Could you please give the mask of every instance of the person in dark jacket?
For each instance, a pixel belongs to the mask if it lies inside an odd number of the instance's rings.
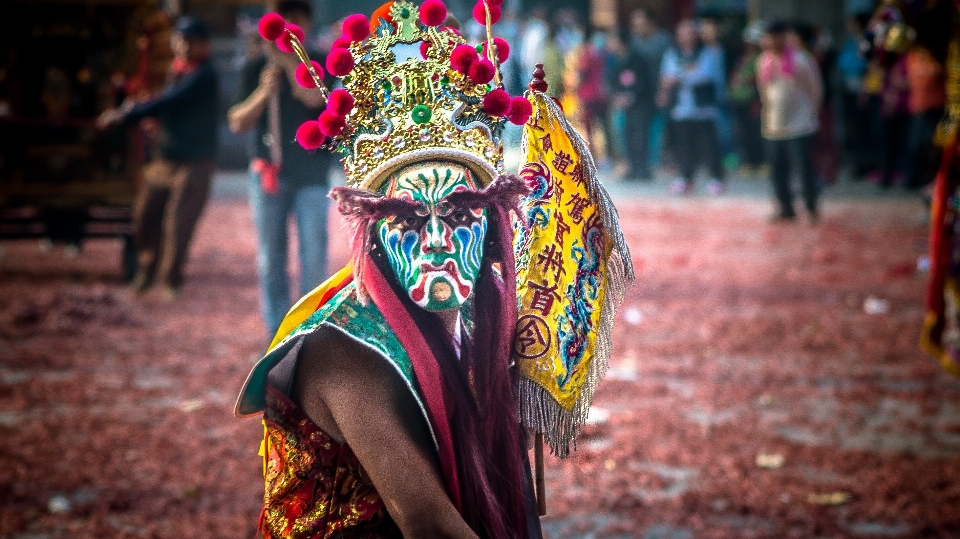
[[[300,266],[299,295],[303,296],[326,279],[327,252],[328,174],[333,157],[328,150],[307,151],[297,143],[295,134],[303,119],[317,118],[325,109],[323,94],[315,88],[304,88],[296,82],[295,73],[299,61],[296,55],[283,53],[272,42],[264,42],[263,56],[246,60],[242,68],[238,101],[228,112],[228,124],[235,133],[253,132],[249,190],[249,199],[258,238],[258,261],[263,319],[269,333],[274,334],[292,303],[288,273],[288,218],[292,216],[296,220]],[[274,7],[284,19],[299,26],[310,35],[312,11],[310,4],[302,0],[282,0]],[[310,56],[321,64],[325,63],[323,55],[311,51]],[[334,82],[328,76],[327,87]]]
[[[137,104],[130,103],[118,109],[106,110],[97,121],[101,128],[124,124],[132,124],[146,118],[155,118],[159,124],[157,156],[143,168],[143,183],[134,203],[133,216],[138,259],[138,268],[133,283],[134,291],[143,292],[153,284],[161,286],[169,300],[178,297],[184,280],[183,270],[192,236],[208,197],[217,145],[218,81],[210,59],[209,30],[201,20],[191,17],[182,17],[176,24],[171,42],[174,55],[170,73],[171,82],[157,97]]]
[[[608,48],[613,53],[615,65],[610,74],[609,87],[613,89],[613,104],[624,111],[625,121],[624,135],[626,155],[629,167],[624,177],[630,180],[651,181],[652,175],[649,159],[649,126],[655,110],[652,105],[656,87],[651,83],[656,69],[651,67],[643,55],[627,45],[626,37],[611,32]]]

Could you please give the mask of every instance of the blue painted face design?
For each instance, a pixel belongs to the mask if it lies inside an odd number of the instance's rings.
[[[386,185],[386,196],[405,199],[417,203],[418,209],[415,214],[389,217],[378,222],[378,232],[388,260],[398,281],[415,303],[424,309],[435,311],[459,308],[471,294],[480,273],[484,242],[487,230],[486,209],[456,208],[445,199],[454,192],[477,189],[469,169],[457,164],[448,162],[429,162],[415,165],[402,169],[392,176]]]

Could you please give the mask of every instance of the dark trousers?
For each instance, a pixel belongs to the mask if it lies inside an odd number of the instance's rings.
[[[759,115],[755,113],[756,107],[754,103],[741,103],[734,106],[735,122],[735,131],[740,160],[742,164],[749,166],[761,166],[764,162],[764,143],[761,133],[761,124]]]
[[[208,197],[215,162],[211,159],[179,163],[158,159],[143,168],[143,183],[134,205],[133,216],[138,259],[137,281],[144,285],[155,282],[164,286],[181,287],[183,282],[183,268],[192,236]]]
[[[938,157],[934,151],[934,143],[933,139],[938,124],[943,116],[943,109],[936,109],[922,112],[914,115],[911,121],[907,143],[908,163],[908,175],[906,187],[912,189],[918,189],[933,181]]]
[[[650,148],[650,125],[656,109],[650,107],[630,107],[625,110],[625,131],[627,158],[630,167],[629,178],[651,179],[652,175],[649,162]]]
[[[789,139],[768,141],[768,157],[771,163],[771,176],[776,196],[780,205],[781,216],[791,216],[795,215],[793,204],[793,192],[791,182],[791,168],[797,168],[800,174],[806,208],[812,213],[817,213],[817,201],[819,194],[819,186],[815,175],[811,158],[811,149],[815,134]]]
[[[883,148],[882,185],[888,187],[893,184],[893,176],[896,171],[904,169],[905,146],[911,118],[907,115],[895,115],[883,118],[883,136],[884,144]]]
[[[723,181],[723,171],[722,160],[715,120],[708,120],[672,120],[672,142],[675,156],[681,177],[685,180],[692,181],[700,165],[706,165],[712,178]]]

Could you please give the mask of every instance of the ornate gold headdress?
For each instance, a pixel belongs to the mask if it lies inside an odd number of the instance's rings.
[[[297,133],[301,144],[309,148],[320,147],[324,138],[341,156],[349,186],[376,191],[391,173],[413,162],[427,160],[451,160],[469,167],[483,186],[504,172],[501,136],[507,120],[523,125],[530,118],[531,106],[524,97],[511,97],[499,85],[499,65],[510,49],[504,40],[490,36],[482,45],[470,46],[454,29],[440,26],[446,17],[446,8],[440,0],[427,0],[419,7],[401,0],[380,8],[372,25],[364,15],[352,15],[343,22],[344,36],[335,43],[326,63],[327,71],[342,78],[343,88],[328,92],[328,110],[317,119],[306,122]],[[322,67],[306,57],[295,28],[285,25],[279,33],[269,31],[285,22],[274,13],[261,18],[261,35],[277,40],[282,50],[292,49],[304,61],[297,76],[303,86],[322,86]],[[489,29],[492,14],[499,17],[499,6],[483,4]]]

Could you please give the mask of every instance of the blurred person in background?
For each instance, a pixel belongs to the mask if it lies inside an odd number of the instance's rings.
[[[629,45],[633,51],[640,55],[648,67],[649,79],[644,86],[651,88],[657,88],[660,76],[660,71],[664,55],[671,44],[670,36],[666,31],[658,27],[649,12],[642,9],[632,11],[629,19],[630,39]],[[655,103],[656,91],[650,93],[648,98],[637,106],[649,106],[649,114],[643,117],[647,123],[639,127],[645,134],[649,164],[651,169],[658,164],[664,140],[665,124],[667,120],[667,115],[658,111]]]
[[[547,95],[560,99],[564,96],[565,90],[564,85],[565,61],[565,57],[557,42],[557,34],[559,29],[556,24],[547,24],[547,34],[539,52],[540,56],[537,62],[543,64],[545,75],[544,80],[548,83]]]
[[[844,149],[850,157],[854,176],[861,176],[869,170],[869,155],[872,150],[868,147],[869,139],[865,133],[869,126],[869,114],[866,101],[862,93],[868,64],[862,53],[865,29],[870,17],[869,13],[860,13],[847,20],[847,35],[839,51],[836,65],[839,77],[842,95],[841,99],[843,118]]]
[[[907,189],[920,189],[932,181],[938,157],[934,149],[934,136],[938,124],[943,116],[946,102],[946,89],[945,68],[931,53],[928,49],[920,45],[915,45],[907,54],[905,60],[906,81],[910,91],[908,105],[911,118],[907,141],[908,173],[906,185]]]
[[[104,129],[121,124],[130,124],[149,118],[157,119],[158,143],[156,156],[143,169],[141,186],[134,201],[133,222],[138,266],[131,286],[140,294],[154,284],[160,285],[167,300],[180,297],[184,279],[183,271],[192,237],[207,200],[215,163],[214,159],[217,147],[218,99],[218,80],[210,59],[210,39],[208,27],[198,18],[184,16],[177,21],[170,41],[174,56],[170,69],[169,83],[159,95],[138,104],[128,101],[121,108],[104,111],[96,123]]]
[[[884,85],[881,92],[881,117],[883,125],[883,139],[881,177],[880,185],[884,188],[890,188],[895,183],[903,180],[906,155],[905,147],[911,118],[909,105],[910,95],[909,83],[906,72],[906,57],[901,57],[885,74]]]
[[[627,155],[625,140],[625,114],[623,102],[617,99],[617,86],[616,79],[619,68],[629,50],[625,42],[615,28],[606,31],[601,54],[603,55],[604,65],[605,84],[609,90],[610,96],[608,123],[610,157],[614,160],[617,169],[616,176],[622,178],[625,171],[625,162]]]
[[[677,195],[692,193],[696,173],[700,165],[705,165],[709,172],[708,192],[716,197],[725,191],[723,166],[716,125],[719,112],[719,103],[723,101],[726,91],[726,82],[721,59],[715,52],[703,47],[699,39],[696,22],[684,19],[678,26],[676,32],[676,44],[667,51],[663,59],[657,102],[659,106],[667,109],[671,124],[670,144],[677,161],[679,176],[671,186],[671,192]]]
[[[288,273],[288,218],[292,215],[296,221],[300,267],[299,293],[306,294],[326,278],[327,246],[328,171],[332,157],[324,149],[310,154],[296,142],[296,131],[304,118],[317,118],[324,109],[323,97],[318,90],[302,88],[295,80],[295,71],[299,61],[296,55],[284,53],[271,43],[262,41],[264,55],[249,59],[242,68],[238,102],[228,111],[228,125],[236,134],[254,130],[251,152],[249,199],[258,238],[258,268],[263,316],[268,332],[273,336],[292,303]],[[312,24],[312,8],[305,0],[280,0],[274,9],[290,23],[299,25],[309,37]],[[325,58],[311,51],[311,57],[323,64]]]
[[[726,53],[724,46],[721,41],[721,32],[717,21],[711,18],[704,18],[699,23],[699,34],[704,50],[719,57],[720,64],[725,75],[728,71]],[[732,126],[730,115],[730,106],[728,98],[718,103],[719,111],[716,122],[719,143],[724,163],[728,160],[735,160]],[[721,96],[727,96],[724,91]]]
[[[596,156],[609,158],[609,142],[610,137],[608,129],[609,99],[606,82],[606,61],[600,49],[595,45],[594,37],[602,34],[595,33],[593,27],[588,27],[581,44],[575,47],[567,57],[566,66],[568,74],[566,78],[569,82],[567,88],[576,101],[576,119],[583,129],[587,140]]]
[[[534,71],[537,64],[544,63],[544,47],[549,37],[550,30],[546,18],[546,8],[542,5],[536,5],[531,11],[529,16],[522,24],[519,43],[519,55],[523,76],[530,76]]]
[[[608,38],[608,47],[613,63],[609,72],[607,85],[613,93],[611,102],[614,109],[623,111],[624,119],[624,127],[622,137],[612,136],[616,140],[622,141],[628,167],[623,177],[629,180],[652,181],[652,174],[649,161],[649,128],[651,117],[655,110],[654,101],[656,90],[651,72],[656,73],[656,69],[649,65],[641,54],[627,44],[627,36],[611,31]]]
[[[875,183],[879,181],[882,158],[881,154],[883,126],[881,119],[882,90],[885,77],[885,69],[879,60],[875,58],[868,63],[859,97],[859,103],[864,109],[863,123],[858,134],[864,139],[864,151],[854,175],[855,180],[867,180]]]
[[[836,57],[831,49],[829,36],[821,31],[816,25],[804,22],[798,22],[793,25],[787,37],[792,47],[806,51],[815,62],[823,93],[818,110],[818,119],[820,127],[814,139],[810,157],[813,161],[815,171],[820,181],[829,185],[836,184],[838,174],[839,152],[835,139],[832,100],[832,85],[827,75],[833,72]]]
[[[768,26],[763,52],[758,63],[758,86],[763,106],[761,118],[763,137],[769,141],[768,157],[771,162],[771,178],[780,208],[770,221],[776,222],[795,219],[791,181],[791,168],[799,169],[807,209],[813,221],[818,220],[818,205],[819,187],[810,157],[813,139],[819,128],[818,111],[823,94],[821,78],[814,59],[805,51],[790,45],[788,41],[789,26],[776,20]]]
[[[763,144],[760,121],[761,103],[757,86],[757,65],[761,52],[760,41],[764,32],[763,23],[756,21],[745,29],[743,39],[746,46],[734,69],[729,86],[729,96],[734,118],[734,129],[739,160],[744,174],[749,176],[755,174],[764,163]]]
[[[557,26],[556,42],[562,53],[567,56],[585,42],[585,30],[576,11],[569,9],[559,9],[555,15],[555,22]]]

